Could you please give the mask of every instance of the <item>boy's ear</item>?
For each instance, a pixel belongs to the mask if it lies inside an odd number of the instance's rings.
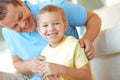
[[[66,30],[68,26],[68,22],[65,22],[64,25],[64,29],[66,32]]]
[[[40,35],[41,33],[40,28],[38,27],[36,27],[36,31],[37,30]]]
[[[36,30],[40,29],[38,28],[40,27],[36,26]]]

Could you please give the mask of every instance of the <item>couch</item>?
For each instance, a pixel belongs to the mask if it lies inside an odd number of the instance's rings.
[[[94,10],[94,12],[95,12],[99,15],[102,20],[101,32],[100,33],[94,43],[95,51],[95,58],[90,62],[91,64],[92,73],[93,73],[95,80],[120,80],[120,3],[110,6],[106,7],[104,7],[100,9]]]

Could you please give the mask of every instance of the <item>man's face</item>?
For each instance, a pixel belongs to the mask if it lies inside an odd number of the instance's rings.
[[[8,4],[7,7],[8,11],[6,16],[5,19],[4,19],[0,21],[0,25],[4,26],[10,29],[20,33],[23,32],[33,32],[35,30],[36,26],[34,19],[30,11],[26,6],[22,4],[22,6],[18,6],[16,7],[10,4]]]

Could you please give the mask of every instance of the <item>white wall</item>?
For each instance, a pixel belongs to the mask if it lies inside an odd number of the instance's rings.
[[[120,0],[106,0],[106,6],[110,6],[115,4],[120,3]]]
[[[119,4],[108,6],[105,7],[97,10],[95,11],[99,16],[100,14],[100,16],[102,20],[102,29],[99,35],[95,41],[94,43],[95,49],[95,55],[96,55],[94,59],[91,62],[91,66],[93,73],[95,77],[95,80],[120,80],[120,67],[119,69],[120,65],[120,2]],[[113,0],[115,1],[117,0]]]

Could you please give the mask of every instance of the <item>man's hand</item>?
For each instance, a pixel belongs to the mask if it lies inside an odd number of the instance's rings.
[[[79,40],[79,42],[81,46],[81,47],[85,49],[85,53],[89,61],[90,60],[94,58],[94,48],[91,41],[90,40],[86,38],[83,38]]]
[[[41,61],[40,64],[39,71],[38,69],[38,74],[47,80],[59,80],[59,75],[58,77],[59,73],[59,69],[58,71],[60,65],[54,63],[50,63],[45,61]]]
[[[55,75],[59,75],[60,67],[60,65],[58,64],[46,62],[43,61],[40,65],[40,73],[39,71],[40,75],[42,75],[44,77]],[[59,70],[58,71],[58,69],[59,69]]]
[[[40,69],[40,66],[41,62],[45,60],[45,57],[43,56],[40,56],[36,57],[30,60],[25,62],[29,67],[30,70],[34,73],[38,73]]]
[[[100,17],[95,13],[90,10],[87,9],[87,17],[85,25],[84,25],[86,30],[84,35],[83,36],[83,37],[80,41],[80,43],[81,47],[85,49],[85,52],[88,59],[89,60],[93,59],[94,55],[94,48],[92,44],[94,42],[100,31],[102,22]]]
[[[50,75],[52,76],[48,76],[44,79],[49,80],[59,80],[59,77],[56,75]]]
[[[17,56],[12,56],[12,58],[14,66],[18,72],[21,72],[22,74],[31,75],[35,73],[38,73],[40,69],[39,70],[40,64],[41,62],[45,60],[45,57],[41,56],[38,56],[30,60],[24,61]]]

